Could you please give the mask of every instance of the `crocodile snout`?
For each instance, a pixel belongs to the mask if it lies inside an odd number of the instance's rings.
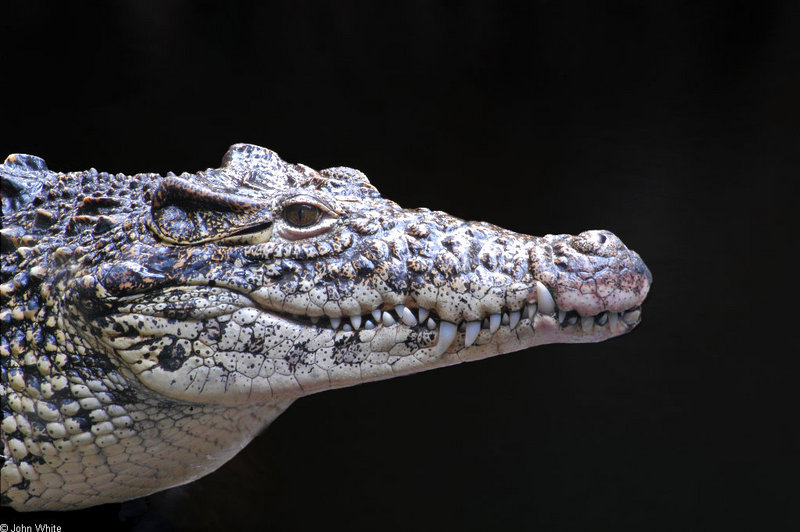
[[[617,258],[638,277],[648,285],[652,283],[652,274],[638,254],[627,248],[623,242],[612,232],[605,230],[589,230],[581,233],[572,239],[571,245],[575,250],[588,256],[595,256],[605,258]]]
[[[533,275],[545,285],[552,294],[558,308],[567,311],[575,311],[581,315],[595,315],[603,311],[622,312],[641,305],[646,297],[652,282],[652,274],[638,254],[627,248],[617,236],[606,230],[589,230],[576,235],[546,235],[531,251],[531,266]]]

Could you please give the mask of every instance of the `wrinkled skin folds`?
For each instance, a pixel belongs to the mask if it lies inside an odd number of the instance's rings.
[[[638,324],[652,278],[642,260],[609,231],[595,230],[575,235],[527,236],[481,222],[469,222],[429,209],[404,209],[381,196],[363,173],[343,166],[319,171],[286,162],[266,148],[242,144],[230,147],[220,168],[176,176],[51,172],[40,158],[12,154],[0,168],[3,180],[2,335],[2,503],[18,510],[65,510],[130,499],[194,480],[220,467],[299,397],[324,390],[402,375],[555,342],[596,342],[629,332]]]

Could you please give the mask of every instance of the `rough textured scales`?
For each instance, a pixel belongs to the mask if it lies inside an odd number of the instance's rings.
[[[627,332],[637,324],[652,277],[641,259],[608,230],[538,237],[517,234],[486,223],[468,222],[428,209],[404,209],[381,196],[360,171],[339,167],[318,172],[305,166],[289,164],[267,149],[240,143],[226,153],[221,168],[178,176],[105,174],[95,171],[60,173],[49,171],[41,158],[11,154],[0,168],[3,197],[1,317],[2,329],[2,504],[21,510],[64,510],[135,498],[207,475],[233,456],[298,397],[323,390],[401,375],[554,342],[595,342]]]

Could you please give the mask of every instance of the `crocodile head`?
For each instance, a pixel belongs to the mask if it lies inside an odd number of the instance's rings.
[[[652,277],[640,258],[608,231],[590,231],[577,235],[529,236],[423,209],[403,209],[381,196],[362,173],[344,167],[320,171],[285,163],[269,149],[237,144],[226,154],[222,167],[191,175],[110,175],[93,170],[66,174],[51,173],[40,158],[11,155],[0,168],[3,183],[2,280],[0,287],[2,333],[2,455],[0,503],[22,510],[62,510],[131,499],[198,478],[223,465],[299,395],[400,375],[553,342],[595,342],[625,333],[637,325]]]
[[[113,226],[107,234],[115,252],[113,260],[102,260],[103,253],[89,253],[66,288],[70,322],[112,355],[126,376],[158,394],[182,401],[227,404],[285,401],[310,393],[486,357],[551,342],[595,342],[628,332],[640,322],[640,309],[652,279],[643,261],[608,230],[538,237],[517,234],[486,223],[467,222],[438,211],[402,208],[381,196],[360,171],[339,167],[317,172],[305,166],[284,163],[274,152],[251,145],[234,145],[227,153],[220,169],[159,179],[148,189],[146,210]]]

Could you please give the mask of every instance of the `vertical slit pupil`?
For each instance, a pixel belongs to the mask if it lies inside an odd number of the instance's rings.
[[[285,219],[291,224],[298,227],[306,227],[315,223],[321,214],[318,208],[312,205],[303,203],[289,205],[285,210],[284,215]]]

